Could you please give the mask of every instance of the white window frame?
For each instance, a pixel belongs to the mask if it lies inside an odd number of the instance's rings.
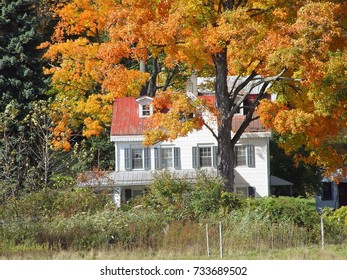
[[[255,145],[247,144],[241,144],[235,146],[235,167],[243,167],[254,168],[256,167],[255,156]],[[246,157],[242,160],[242,164],[238,163],[241,161],[238,162],[238,157],[240,156],[237,151],[241,148],[244,149],[244,153],[243,157]]]
[[[236,145],[235,148],[235,167],[246,167],[248,166],[247,161],[247,146],[245,145]],[[240,160],[237,159],[242,156],[242,164],[240,164]],[[237,152],[240,152],[241,150],[243,154],[241,155]]]
[[[150,170],[151,160],[151,150],[142,146],[138,145],[134,145],[124,149],[124,169],[128,171],[135,170]],[[142,165],[143,166],[134,168],[134,160],[133,156],[134,154],[134,150],[141,150],[141,159]]]
[[[132,164],[131,162],[132,168],[132,170],[143,170],[144,168],[144,149],[141,147],[132,147],[131,149],[130,147],[131,158]],[[139,160],[138,159],[134,159],[134,151],[137,150],[141,150],[141,167],[134,167],[135,164],[134,163],[135,160]]]
[[[139,114],[141,118],[146,118],[150,117],[153,113],[153,107],[148,103],[146,104],[139,104]]]
[[[161,152],[160,150],[161,155],[160,160],[161,168],[164,169],[173,169],[174,167],[174,151],[173,146],[161,146],[160,148]],[[171,152],[171,158],[169,158],[165,159],[164,156],[163,150],[170,150]],[[164,163],[164,159],[165,160],[167,161],[171,159],[171,164],[170,166],[166,166],[162,163]]]
[[[207,143],[209,144],[199,144],[195,146],[193,146],[193,152],[192,156],[193,162],[193,168],[215,168],[216,160],[216,150],[217,146],[211,143]],[[209,148],[210,150],[210,156],[211,163],[210,165],[202,166],[202,160],[201,149],[205,149],[203,148]],[[195,148],[195,153],[194,151]]]
[[[181,167],[181,162],[180,147],[176,147],[175,145],[162,145],[155,148],[155,169],[158,170],[162,169],[173,170],[180,169]],[[163,155],[162,151],[166,149],[171,150],[171,166],[164,166],[163,163]]]
[[[213,146],[198,146],[199,152],[199,156],[198,161],[199,159],[199,166],[202,168],[208,168],[213,166]],[[204,156],[202,152],[202,149],[209,149],[209,156]],[[209,165],[203,165],[203,159],[209,159],[210,163]]]
[[[150,117],[153,113],[153,108],[151,104],[153,98],[151,98],[147,96],[143,96],[135,100],[138,102],[138,114],[140,118],[145,118]]]

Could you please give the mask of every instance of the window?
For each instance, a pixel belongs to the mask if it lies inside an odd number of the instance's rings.
[[[162,148],[161,151],[161,162],[162,168],[171,168],[173,165],[173,157],[172,148]]]
[[[132,162],[132,169],[142,169],[143,167],[143,149],[133,149],[131,150]]]
[[[246,166],[247,164],[247,155],[246,146],[236,146],[235,148],[236,166]]]
[[[149,104],[145,105],[142,105],[142,115],[143,117],[150,116],[151,114],[151,109]]]
[[[192,161],[193,168],[210,167],[214,167],[216,164],[216,146],[199,146],[195,147],[192,147]]]
[[[141,119],[142,118],[148,117],[153,114],[153,109],[151,105],[151,103],[153,100],[153,98],[146,96],[142,96],[138,98],[137,97],[136,101],[138,104],[138,115]]]
[[[255,188],[251,186],[247,186],[249,187],[236,187],[236,194],[242,197],[255,197]]]
[[[142,169],[149,170],[151,167],[150,149],[148,148],[126,148],[124,150],[125,170]]]
[[[236,188],[236,194],[242,197],[247,197],[248,195],[248,191],[246,187],[239,187],[241,188]]]
[[[201,147],[203,148],[199,148],[199,155],[200,167],[208,167],[212,166],[212,156],[211,147]]]
[[[255,154],[254,145],[238,145],[240,146],[235,146],[235,150],[236,166],[242,166],[255,167]]]
[[[167,169],[171,168],[180,169],[181,162],[180,157],[180,148],[178,147],[156,147],[155,150],[155,169]]]
[[[125,189],[124,192],[124,198],[125,202],[127,202],[132,199],[138,196],[140,196],[144,194],[144,190],[140,189]]]
[[[321,190],[322,188],[321,196],[321,200],[324,201],[329,200],[333,200],[332,183],[333,182],[323,182],[322,185]]]

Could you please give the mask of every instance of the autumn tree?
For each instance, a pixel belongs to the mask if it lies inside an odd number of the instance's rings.
[[[139,93],[150,79],[151,75],[126,67],[123,59],[132,59],[139,62],[164,58],[162,68],[177,69],[184,67],[196,71],[199,75],[213,77],[216,104],[203,104],[177,94],[178,89],[167,90],[155,101],[159,111],[167,101],[166,107],[172,109],[160,120],[157,114],[154,118],[153,133],[148,135],[147,144],[186,135],[191,129],[199,129],[204,124],[199,110],[210,110],[217,119],[217,129],[211,131],[218,141],[217,164],[221,176],[226,180],[225,187],[232,191],[234,180],[234,147],[249,124],[260,116],[265,126],[273,128],[282,135],[287,149],[292,150],[298,149],[308,151],[306,159],[324,166],[331,165],[331,158],[339,159],[332,148],[326,153],[326,147],[322,148],[329,138],[335,137],[346,123],[345,110],[346,102],[344,77],[346,62],[345,46],[346,40],[346,2],[337,0],[286,1],[280,0],[153,0],[96,1],[74,0],[59,12],[61,20],[56,29],[56,43],[51,45],[47,54],[53,61],[54,65],[50,70],[53,75],[54,86],[62,95],[58,97],[61,125],[57,131],[57,139],[69,136],[74,122],[82,119],[84,123],[84,135],[96,135],[103,129],[101,124],[110,120],[107,116],[113,98]],[[247,113],[241,126],[233,133],[232,120],[254,88],[258,88],[257,98],[251,103],[247,101]],[[264,101],[270,92],[278,94],[278,101],[274,103]],[[187,125],[171,125],[182,118],[182,111],[187,121]],[[70,111],[79,113],[79,117],[73,118],[68,117]],[[228,76],[234,76],[234,83],[228,86]],[[158,67],[155,63],[152,69],[155,73]],[[161,76],[152,75],[158,82]]]
[[[45,57],[51,61],[51,66],[46,68],[46,73],[52,76],[52,93],[55,97],[52,107],[52,117],[56,124],[54,131],[55,137],[53,141],[56,148],[66,150],[71,149],[71,137],[76,133],[88,138],[105,134],[110,126],[111,119],[112,101],[118,96],[137,96],[141,93],[153,96],[159,90],[165,90],[174,83],[173,77],[178,74],[182,77],[182,70],[186,66],[173,63],[169,65],[164,63],[168,55],[162,50],[160,41],[154,43],[159,45],[150,49],[143,40],[147,37],[148,27],[145,22],[156,22],[162,17],[158,10],[158,1],[127,1],[99,0],[95,1],[79,0],[73,0],[54,10],[59,21],[55,28],[55,32],[50,43],[42,44],[42,48],[48,47]],[[179,87],[181,80],[176,79],[176,86]],[[137,9],[135,14],[133,9]]]
[[[218,121],[218,129],[214,134],[218,142],[218,171],[227,180],[226,187],[230,189],[233,185],[234,147],[249,124],[258,117],[255,113],[262,100],[262,105],[258,111],[264,124],[282,134],[283,144],[287,152],[300,151],[301,156],[305,150],[307,161],[326,167],[342,166],[342,159],[331,146],[323,145],[331,137],[336,137],[346,124],[346,94],[345,82],[342,76],[346,73],[345,34],[346,4],[342,1],[311,1],[307,2],[285,1],[199,1],[185,1],[184,6],[182,1],[176,1],[177,5],[181,4],[181,13],[185,23],[182,27],[182,33],[187,34],[182,44],[177,44],[178,54],[198,69],[203,65],[211,65],[214,69],[215,82],[216,114]],[[248,111],[241,126],[236,132],[232,133],[232,119],[254,87],[260,87],[257,97],[252,104],[247,103]],[[170,132],[173,128],[178,136],[187,134],[185,130],[179,131],[180,126],[166,126],[168,115],[161,122],[156,115],[154,125],[164,133],[157,133],[161,140],[171,139]],[[270,92],[278,94],[278,101],[274,104],[265,98]],[[227,79],[228,75],[234,75],[239,82],[228,87]],[[171,98],[171,106],[176,107],[175,98]],[[172,114],[172,122],[179,114]]]

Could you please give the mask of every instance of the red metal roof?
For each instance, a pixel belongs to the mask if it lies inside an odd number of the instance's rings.
[[[138,135],[142,135],[144,130],[146,129],[146,123],[148,118],[144,117],[145,118],[139,118],[139,105],[136,101],[136,98],[132,97],[125,97],[123,98],[117,98],[114,102],[113,107],[113,111],[111,129],[111,136],[123,136]]]
[[[139,117],[139,105],[134,97],[126,97],[122,98],[118,98],[114,101],[113,108],[113,112],[111,128],[111,136],[121,136],[142,135],[147,126],[147,122],[148,118],[144,117],[145,118]],[[245,132],[263,132],[268,130],[264,128],[261,124],[259,119],[258,119],[251,122],[249,126],[246,128]],[[241,115],[235,115],[232,122],[232,129],[235,133],[244,120],[245,116]],[[213,104],[215,100],[214,96],[208,95],[210,96],[198,96],[211,104]]]

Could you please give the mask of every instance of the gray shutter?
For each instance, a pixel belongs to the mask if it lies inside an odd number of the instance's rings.
[[[156,170],[161,169],[161,161],[160,148],[154,148],[155,154],[155,168]]]
[[[144,164],[145,170],[150,170],[151,168],[151,152],[150,148],[144,148]]]
[[[254,145],[247,145],[247,161],[248,167],[255,167],[255,150]]]
[[[217,146],[213,146],[212,161],[212,166],[215,167],[217,166]]]
[[[192,164],[193,168],[199,168],[199,148],[197,147],[192,147]]]
[[[124,151],[125,166],[125,170],[129,171],[130,170],[132,169],[132,164],[131,153],[131,149],[129,148],[125,148]]]
[[[174,168],[177,169],[181,169],[181,164],[180,149],[179,147],[175,147],[174,150]]]

